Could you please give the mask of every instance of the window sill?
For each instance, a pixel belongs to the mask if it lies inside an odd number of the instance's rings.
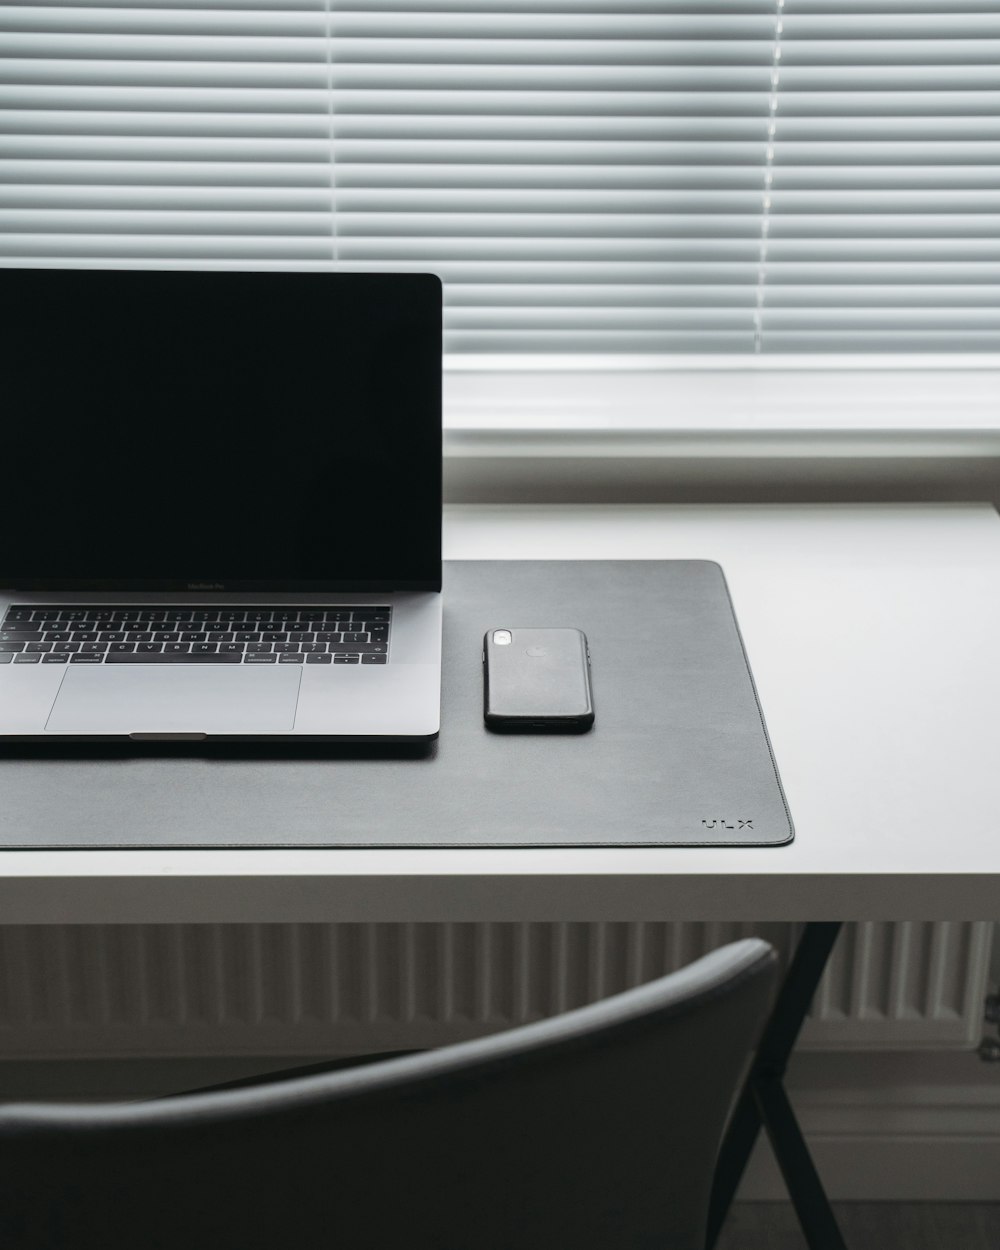
[[[959,457],[1000,455],[1000,368],[834,369],[719,367],[644,370],[474,369],[445,362],[445,455],[452,457],[763,457],[832,456],[873,457]]]
[[[471,368],[445,361],[445,496],[450,502],[551,501],[801,502],[843,500],[1000,500],[1000,366],[961,368],[938,365],[904,369],[872,366],[849,368],[751,368],[714,361],[711,366],[646,369]]]

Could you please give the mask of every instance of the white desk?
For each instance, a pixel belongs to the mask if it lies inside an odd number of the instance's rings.
[[[0,916],[5,924],[30,923],[695,919],[975,919],[996,917],[1000,886],[1000,518],[984,505],[589,507],[453,507],[445,513],[445,558],[711,558],[725,570],[797,831],[793,845],[774,849],[21,851],[0,853]]]

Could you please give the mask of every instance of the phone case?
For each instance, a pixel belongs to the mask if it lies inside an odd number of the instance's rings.
[[[500,732],[586,732],[595,723],[590,673],[590,657],[586,636],[576,628],[503,628],[490,629],[484,637],[484,720],[489,729]],[[496,641],[504,635],[509,636],[510,642]]]

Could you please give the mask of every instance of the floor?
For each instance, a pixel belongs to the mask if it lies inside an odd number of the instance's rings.
[[[860,1202],[833,1204],[848,1250],[1000,1250],[1000,1203],[891,1203]],[[744,1203],[735,1204],[715,1250],[806,1250],[806,1244],[798,1227],[793,1209],[786,1203]]]

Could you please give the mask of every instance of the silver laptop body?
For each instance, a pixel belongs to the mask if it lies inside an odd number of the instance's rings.
[[[0,737],[23,740],[315,739],[424,741],[437,737],[440,719],[441,287],[432,275],[262,271],[37,269],[0,270],[0,292],[19,325],[1,348],[8,420],[19,431],[4,483],[8,517],[16,516],[0,569]]]

